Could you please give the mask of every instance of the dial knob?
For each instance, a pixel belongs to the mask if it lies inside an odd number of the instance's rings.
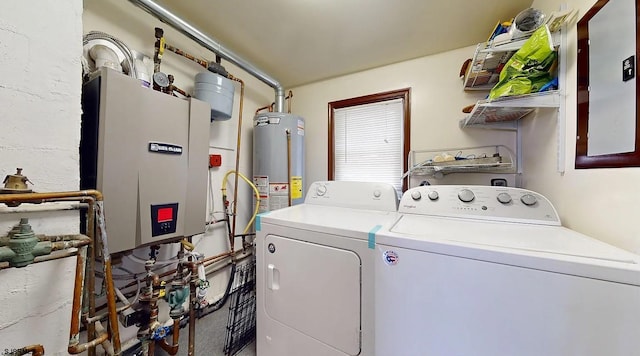
[[[417,201],[421,199],[421,193],[419,191],[415,190],[412,192],[411,193],[411,198],[415,201]]]
[[[382,194],[380,190],[374,190],[373,195],[376,198],[380,198]]]
[[[316,193],[318,196],[322,196],[326,194],[327,190],[327,187],[324,185],[320,185],[316,187]]]
[[[474,200],[475,199],[475,195],[474,194],[471,190],[467,189],[462,189],[458,194],[458,198],[463,202],[470,202]]]
[[[507,193],[503,192],[498,194],[497,199],[500,203],[505,204],[507,204],[511,202],[512,201],[512,197]]]
[[[537,199],[534,195],[530,194],[526,194],[521,197],[521,202],[526,205],[529,206],[535,205],[537,203]]]
[[[433,201],[437,200],[439,197],[439,195],[437,191],[430,191],[428,194],[428,198]]]

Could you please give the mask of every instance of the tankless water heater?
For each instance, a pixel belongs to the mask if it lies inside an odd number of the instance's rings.
[[[204,232],[205,227],[210,114],[210,105],[196,99],[185,100],[142,87],[139,81],[110,69],[103,68],[99,75],[84,85],[82,95],[83,108],[80,151],[81,189],[97,189],[103,193],[109,252],[126,251],[142,245],[150,245]]]

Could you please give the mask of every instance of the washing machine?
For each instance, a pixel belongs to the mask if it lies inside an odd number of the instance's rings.
[[[376,312],[375,355],[414,356],[451,356],[455,355],[492,356],[510,355],[527,356],[568,356],[635,355],[640,353],[640,257],[636,255],[563,227],[553,205],[543,195],[523,189],[481,186],[426,186],[408,190],[401,199],[398,222],[376,234],[375,284]]]
[[[396,218],[398,200],[396,190],[390,185],[378,183],[328,181],[312,183],[302,204],[259,215],[256,226],[257,300],[257,356],[320,356],[373,355],[374,335],[374,279],[375,231],[391,225]]]

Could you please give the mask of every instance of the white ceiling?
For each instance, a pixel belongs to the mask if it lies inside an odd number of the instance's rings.
[[[325,0],[157,0],[155,1],[275,79],[287,88],[467,46],[486,40],[497,22],[510,19],[532,4],[532,0]]]

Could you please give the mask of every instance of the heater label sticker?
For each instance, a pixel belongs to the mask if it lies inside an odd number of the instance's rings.
[[[259,211],[261,213],[269,211],[269,176],[254,176],[253,178],[254,184],[258,190],[260,198]]]
[[[161,153],[168,154],[174,154],[181,155],[183,152],[183,147],[181,146],[169,144],[153,142],[149,142],[148,150],[151,152]]]
[[[298,135],[303,136],[304,136],[304,132],[305,130],[304,125],[304,121],[302,120],[298,120],[297,125],[297,131]]]
[[[295,176],[291,177],[291,198],[294,199],[298,199],[302,198],[303,194],[303,190],[302,177],[300,176]]]
[[[269,183],[269,203],[268,205],[269,211],[280,209],[289,206],[289,184],[285,183]]]

